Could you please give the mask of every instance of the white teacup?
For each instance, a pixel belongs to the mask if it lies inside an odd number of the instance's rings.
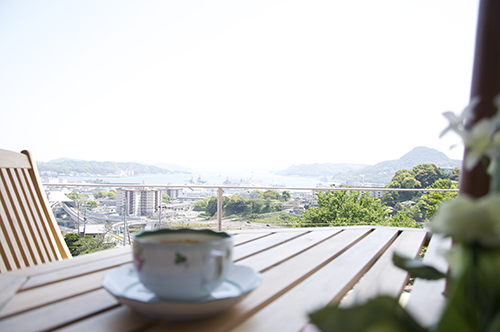
[[[232,263],[232,254],[233,244],[232,237],[226,233],[207,230],[179,229],[175,230],[167,229],[139,233],[134,238],[133,245],[134,263],[139,279],[145,286],[159,297],[170,300],[190,301],[202,298],[208,295],[223,282]]]

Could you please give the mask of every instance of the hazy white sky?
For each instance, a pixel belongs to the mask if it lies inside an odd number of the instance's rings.
[[[416,146],[434,147],[452,158],[462,159],[462,147],[450,151],[449,146],[460,141],[457,135],[439,140],[438,135],[447,124],[441,112],[448,110],[459,111],[468,103],[472,68],[478,0],[328,0],[177,0],[94,0],[0,0],[0,148],[17,151],[29,148],[39,162],[64,157],[103,161],[130,161],[174,163],[193,168],[283,169],[293,164],[324,162],[374,163],[398,158]]]

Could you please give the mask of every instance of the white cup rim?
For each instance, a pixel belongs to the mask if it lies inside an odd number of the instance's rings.
[[[210,244],[214,244],[226,242],[232,240],[232,236],[225,232],[216,232],[212,230],[206,229],[193,229],[184,228],[180,229],[163,229],[151,231],[145,231],[140,233],[133,236],[133,240],[141,244],[148,244],[168,247],[169,246],[177,246],[181,245],[190,246],[194,246]],[[165,244],[148,241],[148,237],[157,236],[159,235],[206,235],[215,237],[213,241],[202,242],[197,244],[184,244],[180,243],[170,244]]]

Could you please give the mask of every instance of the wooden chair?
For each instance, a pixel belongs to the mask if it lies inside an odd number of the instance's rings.
[[[19,153],[0,149],[0,273],[11,270],[15,270],[47,262],[70,258],[71,256],[50,207],[32,154],[26,150]]]

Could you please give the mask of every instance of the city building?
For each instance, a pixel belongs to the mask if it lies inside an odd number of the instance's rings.
[[[151,217],[155,213],[157,213],[162,200],[162,191],[157,189],[144,188],[128,189],[119,188],[117,191],[116,210],[120,216],[122,215],[126,208],[127,213],[126,214],[130,216],[147,216]]]
[[[182,195],[183,191],[183,189],[181,188],[167,188],[163,190],[171,199],[175,199]]]

